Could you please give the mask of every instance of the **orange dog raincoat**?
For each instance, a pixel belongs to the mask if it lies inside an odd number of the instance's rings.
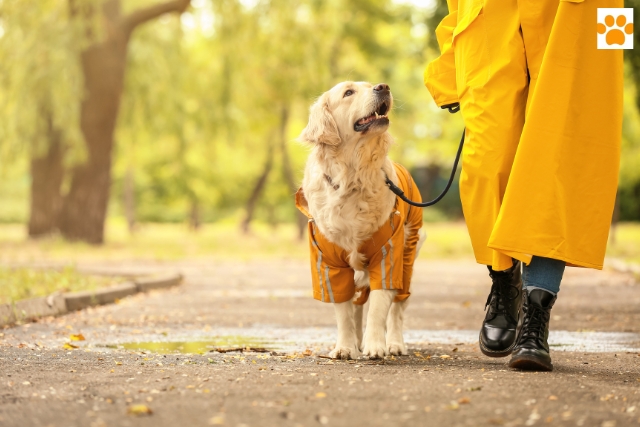
[[[365,255],[370,276],[370,288],[363,289],[362,293],[354,303],[361,305],[367,301],[370,290],[398,290],[394,301],[402,301],[409,297],[410,284],[419,236],[418,232],[422,225],[422,210],[396,199],[396,205],[387,222],[368,240],[359,248],[359,252]],[[310,252],[310,262],[312,277],[314,298],[323,302],[340,303],[351,300],[357,294],[354,279],[354,271],[347,262],[347,251],[329,241],[319,230],[308,210],[308,205],[301,187],[296,194],[296,207],[309,218],[308,229]],[[409,198],[415,201],[421,201],[420,194],[414,181],[406,169],[401,165],[393,163],[399,179],[398,184]],[[407,238],[405,243],[405,227],[408,227]]]

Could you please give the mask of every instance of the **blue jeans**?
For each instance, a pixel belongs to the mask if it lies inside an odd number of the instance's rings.
[[[523,287],[530,291],[535,288],[543,289],[554,294],[558,294],[565,267],[565,262],[563,261],[535,256],[533,256],[530,264],[523,267]]]

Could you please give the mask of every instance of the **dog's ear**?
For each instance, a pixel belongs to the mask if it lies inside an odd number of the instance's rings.
[[[310,111],[309,122],[299,137],[300,141],[311,143],[320,143],[334,146],[339,144],[341,141],[336,122],[330,112],[325,94],[311,106]]]

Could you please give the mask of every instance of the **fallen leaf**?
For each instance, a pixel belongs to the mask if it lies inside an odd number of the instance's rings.
[[[459,405],[458,402],[454,401],[451,401],[449,406],[446,407],[446,409],[451,410],[457,410],[459,409]]]
[[[467,404],[471,403],[470,399],[467,397],[463,397],[459,399],[458,398],[458,403],[461,404]]]
[[[478,386],[476,387],[471,387],[467,388],[467,391],[481,391],[482,387],[483,386]]]
[[[71,334],[70,337],[71,341],[85,341],[85,336],[84,338],[83,334],[79,333],[80,334]]]
[[[79,347],[70,343],[64,343],[63,348],[63,349],[70,350],[76,349]]]
[[[318,398],[324,398],[326,397],[326,393],[322,392],[317,392],[319,393],[316,393],[315,397]]]
[[[224,417],[222,416],[215,416],[210,419],[209,420],[209,425],[223,425],[224,423]]]
[[[453,349],[452,352],[457,352],[458,350],[457,346],[456,348]]]
[[[548,400],[555,401],[559,400],[558,399],[558,397],[554,395],[550,395],[548,398]]]
[[[132,415],[138,416],[149,415],[153,414],[153,412],[148,406],[143,404],[138,404],[140,405],[135,405],[129,406],[127,410],[127,414]]]
[[[116,361],[115,364],[119,366],[122,365],[122,362],[118,361]]]

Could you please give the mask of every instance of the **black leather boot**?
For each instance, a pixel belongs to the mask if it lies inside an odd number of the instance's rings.
[[[479,342],[482,353],[490,357],[505,357],[511,353],[516,341],[520,307],[522,299],[520,297],[522,288],[521,265],[520,261],[515,261],[513,266],[507,271],[493,271],[489,266],[489,270],[493,283],[485,308],[487,312],[480,333]]]
[[[550,312],[557,298],[556,296],[551,293],[541,289],[533,289],[525,299],[524,306],[524,317],[523,322],[509,365],[512,368],[527,370],[548,371],[552,371],[553,367],[550,356],[548,343]]]

